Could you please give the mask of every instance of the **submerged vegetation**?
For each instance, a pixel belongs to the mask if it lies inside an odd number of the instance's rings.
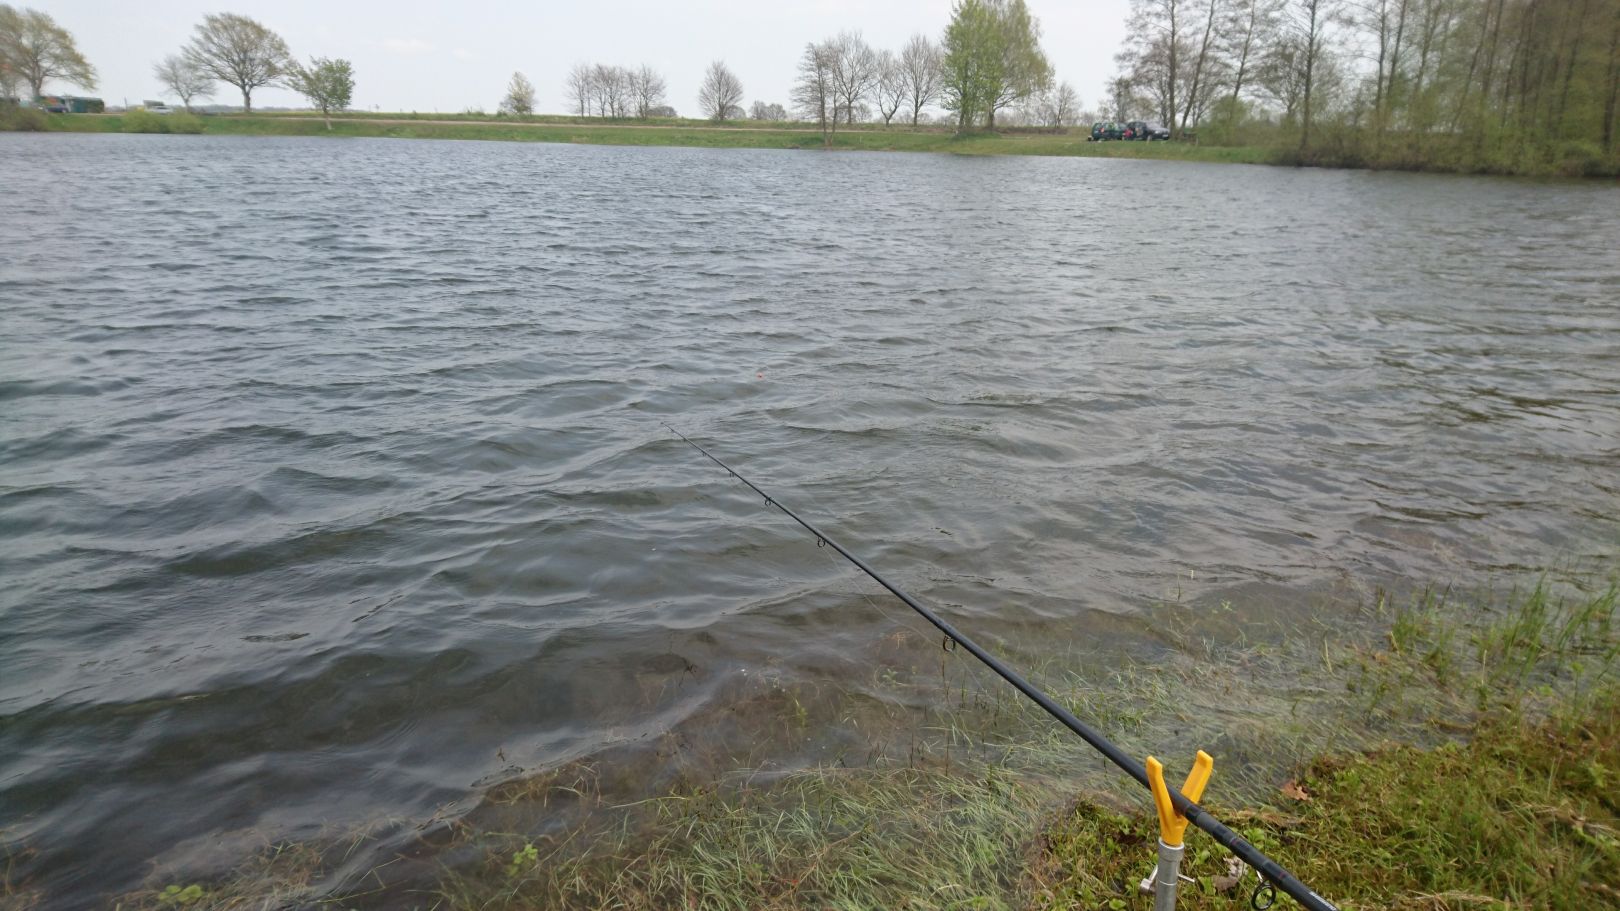
[[[1218,759],[1207,807],[1343,909],[1620,908],[1620,809],[1612,789],[1620,777],[1620,584],[1611,578],[1579,590],[1543,582],[1526,591],[1468,599],[1427,591],[1404,606],[1381,594],[1349,613],[1324,609],[1310,628],[1228,630],[1229,604],[1182,610],[1167,652],[1088,677],[1080,670],[1036,674],[1060,699],[1140,753],[1209,749]],[[663,797],[623,800],[613,779],[636,776],[607,761],[578,763],[496,786],[473,814],[433,827],[383,867],[340,875],[363,835],[318,850],[308,845],[279,845],[219,883],[158,881],[123,907],[247,908],[278,901],[332,898],[331,882],[344,904],[456,909],[654,908],[1147,908],[1135,885],[1152,867],[1156,825],[1150,805],[1133,785],[965,660],[897,632],[882,676],[903,703],[947,702],[902,749],[803,769],[679,777]],[[812,694],[763,680],[739,706],[786,730],[833,720],[883,736],[903,729],[910,713]],[[1201,834],[1190,833],[1182,908],[1245,908],[1259,882]],[[1177,724],[1174,744],[1152,736],[1169,718]],[[731,768],[754,763],[743,748]]]

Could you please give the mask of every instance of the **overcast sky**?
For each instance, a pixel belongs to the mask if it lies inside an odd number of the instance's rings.
[[[205,12],[248,14],[278,32],[301,60],[313,55],[348,58],[356,68],[356,109],[458,112],[472,107],[494,112],[513,71],[523,71],[536,86],[540,112],[566,112],[563,85],[569,67],[580,61],[654,66],[668,80],[670,104],[683,115],[697,116],[696,96],[703,71],[711,60],[723,58],[744,83],[746,100],[787,103],[797,59],[805,44],[845,29],[859,29],[873,46],[898,49],[912,33],[921,32],[937,40],[949,18],[951,0],[588,0],[574,3],[497,0],[216,0],[11,0],[47,12],[72,33],[101,78],[96,94],[113,104],[167,98],[151,74],[151,63],[183,46]],[[1128,0],[1026,0],[1043,27],[1043,44],[1060,80],[1072,82],[1087,108],[1097,103],[1123,35]],[[254,94],[255,106],[302,106],[300,98],[283,89],[261,89]],[[236,89],[222,85],[214,100],[240,105]]]

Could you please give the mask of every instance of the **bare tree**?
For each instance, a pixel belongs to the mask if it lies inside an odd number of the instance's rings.
[[[286,44],[280,36],[253,19],[235,14],[208,14],[196,28],[192,41],[184,50],[185,58],[218,80],[235,86],[242,92],[244,113],[251,113],[251,93],[256,88],[277,84],[296,67]]]
[[[190,113],[193,99],[210,97],[216,80],[205,71],[181,55],[172,53],[154,66],[154,75],[163,86],[180,98],[185,109]]]
[[[1328,29],[1340,12],[1340,0],[1290,0],[1287,13],[1290,25],[1299,40],[1299,60],[1302,116],[1301,149],[1308,148],[1314,113],[1313,106],[1319,82],[1319,70],[1327,50]]]
[[[846,123],[853,124],[855,115],[861,103],[875,88],[879,74],[879,57],[857,32],[846,32],[840,33],[831,43],[836,51],[834,75],[834,83],[839,108],[846,118]]]
[[[837,129],[837,100],[834,75],[838,52],[832,41],[807,44],[800,60],[798,77],[793,87],[792,100],[801,115],[817,123],[821,130],[825,146],[830,146]]]
[[[1184,37],[1186,0],[1132,0],[1132,13],[1129,25],[1131,32],[1142,37],[1144,44],[1138,49],[1139,63],[1160,69],[1160,78],[1155,81],[1162,85],[1163,102],[1160,113],[1171,130],[1175,131],[1178,108],[1177,94],[1181,79],[1181,53]],[[1138,73],[1135,82],[1143,82],[1142,73]]]
[[[506,94],[501,103],[499,110],[504,113],[522,116],[532,115],[534,106],[535,90],[531,82],[520,72],[514,72]]]
[[[0,4],[0,67],[10,72],[13,78],[26,82],[36,97],[42,94],[46,81],[57,79],[92,90],[97,84],[97,73],[78,49],[71,33],[57,24],[49,14],[28,8],[17,9],[6,4]]]
[[[637,118],[646,118],[651,116],[654,109],[664,105],[667,88],[664,78],[645,64],[630,73],[629,81]]]
[[[1201,88],[1207,94],[1207,85],[1202,84],[1207,72],[1206,68],[1215,34],[1215,27],[1221,8],[1221,0],[1203,0],[1204,4],[1205,23],[1197,55],[1194,60],[1189,89],[1186,94],[1179,130],[1185,131],[1192,116],[1195,106],[1200,100]]]
[[[722,61],[717,60],[711,63],[702,82],[698,99],[700,110],[711,120],[722,121],[739,114],[744,93],[741,82]]]
[[[1236,117],[1240,97],[1258,53],[1275,42],[1278,14],[1278,0],[1234,0],[1228,14],[1230,18],[1225,29],[1226,54],[1233,62],[1234,71],[1231,90],[1231,113]]]
[[[595,69],[589,64],[581,62],[574,65],[568,76],[565,89],[577,116],[584,117],[589,116],[591,103],[595,94]]]
[[[593,83],[599,116],[616,119],[625,117],[629,111],[632,99],[630,72],[623,67],[599,64],[593,68]]]
[[[1070,83],[1066,82],[1043,92],[1033,110],[1033,119],[1041,125],[1053,129],[1075,125],[1079,116],[1080,100],[1078,94]]]
[[[1131,79],[1127,76],[1119,76],[1110,80],[1107,87],[1108,91],[1107,109],[1104,114],[1112,114],[1114,120],[1127,121],[1132,110],[1132,104],[1135,94],[1135,87]]]
[[[751,119],[759,121],[785,121],[789,119],[787,110],[780,104],[755,101],[751,107],[749,115]]]
[[[902,51],[899,60],[900,72],[905,84],[907,99],[912,111],[911,121],[914,126],[918,124],[923,109],[938,100],[942,86],[941,61],[942,51],[925,36],[919,34],[912,37]]]
[[[908,98],[909,86],[898,59],[889,51],[884,50],[877,53],[878,75],[875,82],[874,97],[878,112],[886,126],[890,125],[893,118]]]

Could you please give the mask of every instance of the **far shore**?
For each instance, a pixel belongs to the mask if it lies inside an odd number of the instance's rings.
[[[1462,137],[1395,137],[1376,155],[1349,142],[1329,141],[1304,153],[1294,145],[1260,142],[1249,145],[1203,145],[1191,140],[1143,142],[1124,141],[1090,142],[1088,128],[1014,127],[960,134],[947,125],[843,124],[826,142],[817,126],[800,122],[706,121],[675,118],[619,121],[552,115],[497,117],[479,113],[447,114],[349,112],[331,118],[330,128],[321,116],[304,110],[183,116],[192,129],[174,131],[224,135],[359,137],[540,142],[602,145],[914,152],[981,156],[1002,155],[1145,159],[1543,177],[1620,177],[1620,160],[1560,157],[1547,149],[1528,147],[1489,158],[1473,154]],[[48,117],[47,129],[70,132],[125,132],[125,114],[61,114]],[[145,117],[144,123],[167,132],[167,118]]]
[[[1271,150],[1258,147],[1201,147],[1190,143],[1088,142],[1086,131],[1075,128],[1054,131],[1023,128],[958,136],[947,127],[860,125],[841,127],[828,144],[814,125],[785,123],[711,122],[682,120],[614,122],[566,117],[494,118],[469,115],[389,114],[349,114],[332,117],[330,132],[321,116],[303,112],[207,115],[200,118],[204,133],[214,135],[317,136],[548,142],[577,144],[775,149],[815,149],[922,152],[973,155],[1013,155],[1141,158],[1260,164],[1271,162]],[[49,126],[54,130],[76,132],[122,132],[125,118],[119,114],[52,115]]]

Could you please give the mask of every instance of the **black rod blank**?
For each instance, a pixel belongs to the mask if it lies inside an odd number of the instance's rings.
[[[934,612],[881,575],[865,561],[685,435],[664,422],[666,428],[729,473],[828,546],[832,548],[941,631],[951,641],[957,643],[1146,788],[1151,788],[1144,763],[1129,755],[1094,728],[1083,721]],[[1269,857],[1178,790],[1168,790],[1176,811],[1254,869],[1310,911],[1338,911],[1337,907],[1313,891]]]

